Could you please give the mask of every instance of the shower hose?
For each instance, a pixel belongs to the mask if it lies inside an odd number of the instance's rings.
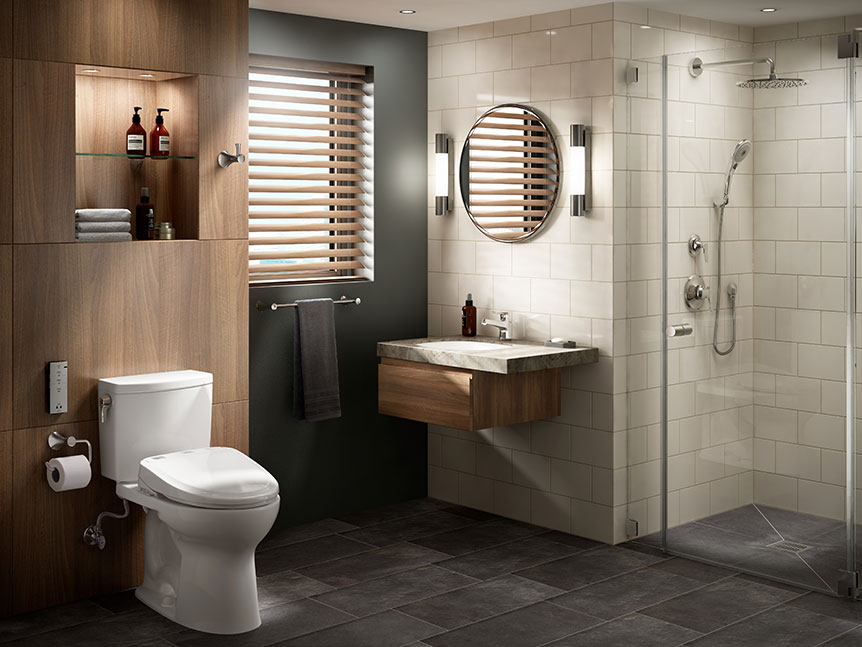
[[[736,291],[735,287],[732,283],[728,288],[728,297],[730,301],[731,308],[732,328],[732,340],[729,347],[724,350],[720,350],[718,342],[718,337],[719,319],[721,307],[722,281],[722,234],[724,213],[726,204],[715,203],[715,207],[718,211],[719,220],[717,254],[717,266],[718,270],[713,339],[713,347],[715,352],[721,356],[725,356],[729,354],[734,350],[736,343],[736,311],[735,313]]]

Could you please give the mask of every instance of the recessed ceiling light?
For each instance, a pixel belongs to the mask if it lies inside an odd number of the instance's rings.
[[[416,11],[411,9],[403,9],[398,12],[402,14],[407,14],[407,15],[416,13]]]
[[[138,75],[141,77],[146,78],[154,78],[154,75],[149,73],[143,73]]]
[[[768,8],[763,8],[759,10],[763,13],[772,13],[777,11],[777,9],[776,8],[766,7]]]
[[[83,72],[86,73],[97,73],[101,71],[99,69],[91,68],[89,69],[84,69]]]
[[[642,29],[651,29],[651,26],[647,25],[640,25],[638,26]]]

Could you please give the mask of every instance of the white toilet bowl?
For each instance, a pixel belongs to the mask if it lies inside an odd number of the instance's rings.
[[[278,484],[274,477],[250,458],[233,448],[210,447],[213,375],[201,371],[187,370],[99,379],[98,395],[101,474],[116,482],[117,495],[141,506],[147,511],[145,538],[145,578],[135,595],[157,612],[187,627],[216,634],[234,634],[249,631],[260,625],[253,551],[274,523],[279,507]]]
[[[141,461],[141,472],[137,483],[119,483],[116,489],[118,496],[142,506],[147,513],[145,533],[145,571],[143,583],[136,591],[136,596],[155,611],[184,626],[204,632],[223,634],[242,633],[260,627],[254,557],[255,549],[274,523],[279,507],[278,487],[272,476],[246,456],[230,448],[204,448],[147,458]]]

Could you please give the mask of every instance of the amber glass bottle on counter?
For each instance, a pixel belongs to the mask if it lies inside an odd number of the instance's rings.
[[[477,332],[477,310],[473,304],[472,293],[468,293],[465,304],[462,308],[462,335],[469,337],[475,336]]]

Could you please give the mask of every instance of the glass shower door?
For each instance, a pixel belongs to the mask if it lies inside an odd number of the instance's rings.
[[[647,62],[662,82],[651,85],[662,110],[651,118],[660,121],[660,149],[654,159],[660,218],[661,320],[659,401],[661,460],[660,527],[644,540],[677,554],[825,592],[846,595],[856,587],[858,493],[856,479],[856,325],[862,325],[856,302],[857,191],[859,86],[853,59],[840,59],[818,38],[788,42],[774,49],[779,77],[807,79],[806,85],[750,83],[765,76],[763,65],[710,68],[692,75],[692,60],[714,63],[752,56],[743,52],[724,50],[678,54]],[[643,128],[642,99],[629,96],[629,138]],[[629,185],[636,188],[643,172],[632,169],[632,143],[628,150]],[[639,208],[643,191],[631,189],[628,210]],[[792,47],[796,55],[782,67],[781,54]]]

